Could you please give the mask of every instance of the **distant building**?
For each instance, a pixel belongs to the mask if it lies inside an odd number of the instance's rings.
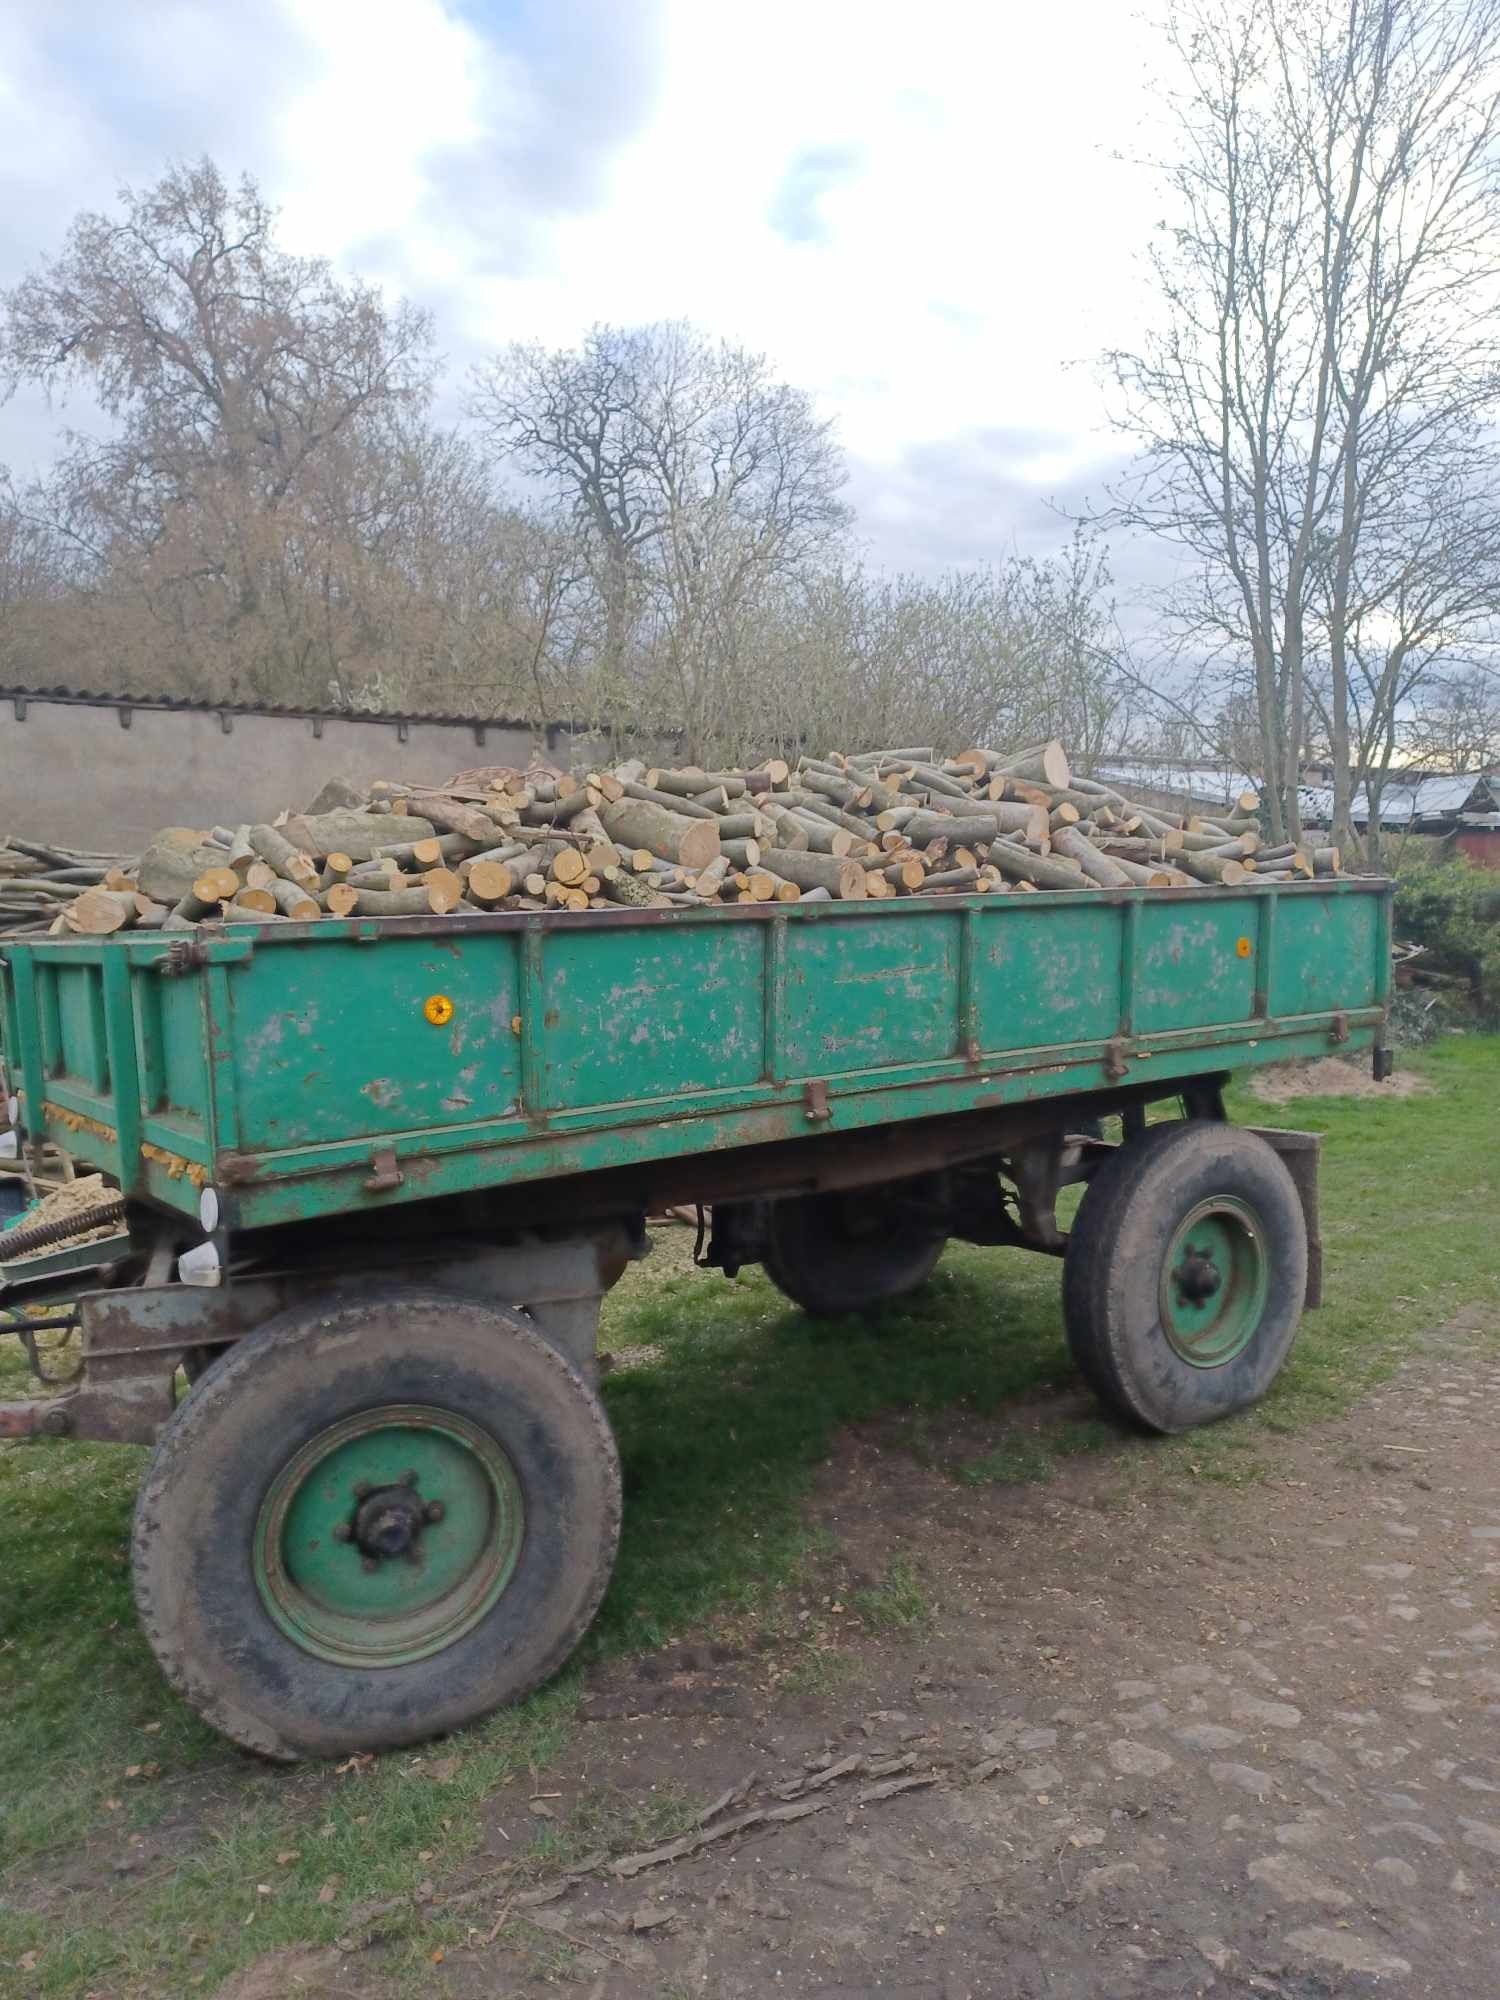
[[[1411,771],[1393,775],[1379,794],[1379,824],[1383,831],[1435,836],[1482,867],[1500,869],[1500,769],[1480,774],[1458,774]],[[1302,824],[1309,829],[1327,828],[1331,822],[1333,800],[1331,786],[1305,786],[1299,789]],[[1349,817],[1356,828],[1364,829],[1370,822],[1370,803],[1363,787],[1354,794]]]
[[[1253,776],[1228,766],[1121,758],[1109,760],[1090,773],[1098,782],[1114,786],[1139,805],[1164,809],[1179,806],[1183,801],[1209,812],[1222,812],[1241,794],[1261,789]]]

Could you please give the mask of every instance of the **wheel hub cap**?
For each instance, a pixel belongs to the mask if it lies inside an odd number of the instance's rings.
[[[508,1458],[494,1438],[454,1412],[402,1405],[367,1411],[328,1428],[304,1444],[277,1473],[262,1503],[255,1530],[254,1571],[260,1601],[276,1625],[306,1651],[340,1664],[395,1667],[428,1657],[456,1641],[485,1615],[511,1581],[525,1532],[521,1488]]]
[[[381,1489],[359,1504],[355,1517],[352,1538],[366,1555],[377,1558],[415,1555],[415,1543],[425,1523],[424,1502],[410,1488],[398,1486]]]
[[[1217,1368],[1237,1358],[1252,1341],[1264,1313],[1269,1279],[1269,1265],[1264,1231],[1254,1209],[1234,1196],[1213,1197],[1197,1205],[1180,1223],[1169,1244],[1160,1285],[1161,1325],[1169,1345],[1180,1358],[1196,1368]]]

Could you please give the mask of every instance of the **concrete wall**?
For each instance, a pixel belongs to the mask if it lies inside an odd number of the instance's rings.
[[[133,852],[164,824],[198,826],[271,818],[284,808],[304,807],[331,776],[362,784],[381,777],[438,783],[463,769],[486,764],[525,764],[535,748],[546,748],[542,735],[485,725],[482,745],[472,724],[303,718],[228,714],[228,733],[216,710],[135,708],[61,702],[28,695],[18,717],[11,697],[0,698],[0,844],[6,831],[86,849]],[[551,754],[564,764],[585,763],[604,753],[602,745],[562,734]]]

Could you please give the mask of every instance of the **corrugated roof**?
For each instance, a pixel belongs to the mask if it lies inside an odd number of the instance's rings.
[[[1428,821],[1457,819],[1461,814],[1482,813],[1500,809],[1500,775],[1436,775],[1405,782],[1394,777],[1380,790],[1379,813],[1382,825],[1400,827]],[[1298,795],[1302,819],[1309,824],[1327,824],[1332,818],[1333,795],[1330,787],[1302,787]],[[1359,788],[1351,801],[1351,820],[1357,825],[1369,823],[1370,805],[1365,788]]]
[[[1102,782],[1114,784],[1128,793],[1137,790],[1183,794],[1206,803],[1228,804],[1241,792],[1260,788],[1249,774],[1219,766],[1193,765],[1145,760],[1112,760],[1098,768],[1095,774]]]

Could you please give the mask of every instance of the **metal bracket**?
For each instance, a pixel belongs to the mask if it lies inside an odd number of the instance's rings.
[[[172,941],[156,966],[162,977],[182,976],[193,970],[206,966],[209,962],[207,944],[203,938],[195,936]]]
[[[1341,1010],[1333,1013],[1329,1034],[1330,1043],[1336,1046],[1346,1043],[1349,1038],[1349,1027],[1347,1014]]]
[[[829,1105],[827,1083],[823,1079],[810,1080],[805,1086],[804,1093],[805,1116],[811,1122],[823,1122],[831,1120],[831,1110]]]
[[[363,1184],[368,1192],[390,1191],[399,1188],[403,1183],[403,1176],[392,1147],[373,1149],[371,1156],[372,1171]]]
[[[1106,1078],[1112,1081],[1119,1081],[1127,1075],[1130,1044],[1124,1037],[1116,1037],[1105,1045],[1103,1068]]]

